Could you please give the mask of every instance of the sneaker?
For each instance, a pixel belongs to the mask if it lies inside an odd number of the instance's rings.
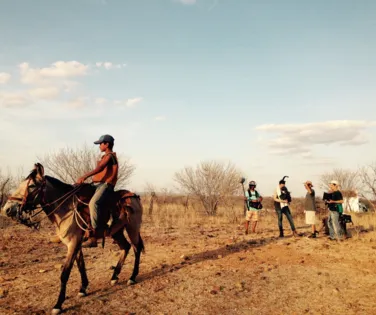
[[[307,237],[309,238],[316,238],[316,233],[312,233],[312,234]]]

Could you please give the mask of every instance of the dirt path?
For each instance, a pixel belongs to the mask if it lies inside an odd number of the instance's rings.
[[[105,248],[86,249],[84,253],[90,282],[89,296],[81,299],[77,297],[80,280],[77,268],[73,269],[67,291],[68,298],[64,304],[65,314],[354,314],[375,314],[376,274],[375,268],[376,250],[372,232],[340,243],[328,241],[323,235],[315,240],[304,237],[297,239],[287,237],[282,240],[275,238],[276,231],[270,231],[255,235],[244,236],[236,225],[208,226],[193,226],[183,230],[171,229],[164,231],[145,224],[143,230],[147,253],[142,258],[138,285],[128,287],[126,283],[132,269],[133,253],[128,256],[118,285],[110,287],[111,268],[117,260],[118,250],[109,240]],[[17,225],[0,230],[0,314],[49,314],[58,294],[60,269],[65,255],[65,245],[49,243],[47,234],[50,230],[41,233]]]

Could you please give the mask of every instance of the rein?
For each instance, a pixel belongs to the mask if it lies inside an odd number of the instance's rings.
[[[31,218],[32,218],[43,212],[43,208],[51,206],[52,205],[63,199],[63,201],[58,204],[49,214],[46,214],[46,217],[42,219],[38,222],[37,223],[41,222],[43,220],[56,212],[64,203],[67,200],[71,197],[81,188],[82,184],[80,184],[70,191],[62,196],[53,201],[49,203],[46,203],[42,205],[41,206],[42,209],[40,210],[36,213],[31,216]]]
[[[30,219],[33,218],[43,212],[45,207],[49,207],[55,204],[60,201],[61,201],[56,207],[43,218],[38,221],[32,223],[35,225],[37,225],[46,218],[51,216],[53,214],[70,198],[79,190],[82,188],[82,184],[76,186],[70,191],[62,196],[51,202],[47,203],[43,203],[44,197],[45,197],[44,192],[46,184],[46,179],[44,179],[41,185],[35,190],[30,194],[28,189],[31,179],[29,177],[27,184],[25,192],[23,198],[12,196],[8,196],[8,200],[21,202],[18,214],[20,217],[22,214],[22,212],[28,212],[25,210],[23,210],[27,203],[27,199],[29,195],[34,195],[34,199],[35,198],[42,193],[41,199],[41,210],[38,211],[30,216]]]

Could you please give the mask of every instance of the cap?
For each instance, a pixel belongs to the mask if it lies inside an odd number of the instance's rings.
[[[107,135],[103,135],[98,139],[100,140],[95,141],[94,144],[100,144],[104,142],[110,143],[114,143],[114,138],[110,135],[105,134]]]
[[[333,180],[329,183],[337,186],[339,185],[338,181],[334,180]]]
[[[256,186],[256,182],[254,181],[250,181],[249,184],[249,186]]]

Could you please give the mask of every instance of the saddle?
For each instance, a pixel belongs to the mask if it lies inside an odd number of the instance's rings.
[[[111,192],[104,202],[101,208],[102,211],[101,216],[101,221],[106,225],[112,217],[112,223],[110,227],[106,226],[107,229],[110,236],[117,232],[127,221],[129,222],[131,216],[134,212],[132,205],[132,198],[140,199],[140,196],[128,190],[116,190],[118,191]],[[86,224],[91,228],[90,211],[88,205],[95,192],[95,187],[89,184],[84,184],[80,190],[76,194],[78,201],[77,209],[84,219]]]

